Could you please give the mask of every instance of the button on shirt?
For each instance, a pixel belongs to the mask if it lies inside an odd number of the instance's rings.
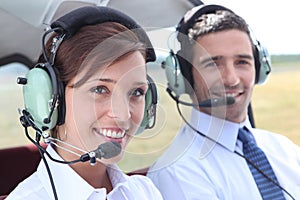
[[[262,199],[258,190],[254,179],[245,160],[234,152],[242,154],[242,143],[237,139],[239,128],[245,126],[250,130],[257,144],[265,153],[276,175],[281,186],[287,190],[295,199],[300,199],[300,148],[284,136],[266,131],[252,128],[248,119],[244,122],[240,124],[227,121],[216,118],[193,109],[190,122],[192,126],[202,133],[219,142],[217,144],[202,136],[186,125],[180,131],[170,146],[166,151],[149,170],[147,176],[151,178],[154,183],[160,190],[165,200],[194,200],[198,199],[247,200],[257,200]],[[291,199],[289,196],[284,193],[286,199]]]
[[[154,199],[162,199],[162,197],[149,178],[140,175],[128,176],[125,174],[115,165],[107,167],[108,173],[114,189],[108,194],[105,188],[94,188],[83,179],[68,165],[54,162],[47,158],[47,161],[51,170],[58,197],[59,200],[107,200],[136,200],[147,199],[151,200]],[[20,199],[41,200],[52,200],[54,197],[47,172],[44,163],[41,161],[36,172],[19,184],[15,190],[7,197],[7,200],[13,199],[14,200]],[[46,150],[55,158],[61,160],[60,156],[56,153],[54,149],[49,145]]]

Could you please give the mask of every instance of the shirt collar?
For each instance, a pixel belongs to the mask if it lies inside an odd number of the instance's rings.
[[[107,171],[112,184],[113,188],[117,187],[118,184],[123,183],[127,181],[128,177],[127,175],[123,173],[117,165],[108,165],[107,167]]]
[[[193,107],[190,121],[190,125],[203,134],[216,141],[221,145],[233,152],[234,152],[236,145],[238,133],[238,129],[241,127],[246,126],[250,131],[252,128],[248,118],[243,122],[241,123],[236,123],[232,122],[209,115],[199,111],[194,108]]]
[[[45,156],[49,166],[53,179],[57,194],[59,199],[87,199],[95,190],[98,193],[103,193],[106,197],[106,189],[104,188],[98,189],[96,190],[90,185],[82,178],[67,164],[63,164],[55,162],[51,160],[46,156]],[[37,170],[40,178],[49,195],[53,195],[52,186],[51,188],[49,177],[45,167],[44,163],[41,163]],[[47,149],[46,149],[49,154],[54,158],[59,160],[63,160],[56,152],[51,145],[48,145]],[[80,192],[77,191],[78,188],[80,188]]]
[[[55,162],[46,157],[53,179],[57,194],[59,199],[89,199],[93,194],[97,199],[102,200],[100,199],[106,200],[107,192],[105,188],[95,188],[90,185],[81,177],[67,164],[63,164]],[[112,183],[113,189],[108,195],[108,197],[118,195],[114,193],[120,193],[119,188],[128,182],[129,177],[121,171],[117,165],[108,165],[107,170],[108,174]],[[43,185],[50,197],[54,196],[53,195],[52,186],[51,188],[49,177],[43,162],[42,161],[38,168],[38,175]],[[58,160],[63,160],[56,152],[51,145],[48,145],[47,152],[54,158]],[[124,194],[118,194],[119,196],[121,195],[125,200]],[[80,187],[80,192],[77,191]]]

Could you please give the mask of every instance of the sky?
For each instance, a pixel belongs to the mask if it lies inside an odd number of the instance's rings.
[[[297,0],[286,0],[282,1],[272,0],[247,0],[249,1],[241,0],[202,0],[206,4],[214,3],[219,4],[226,6],[245,19],[251,28],[254,34],[261,44],[267,48],[270,54],[300,54],[300,12]]]

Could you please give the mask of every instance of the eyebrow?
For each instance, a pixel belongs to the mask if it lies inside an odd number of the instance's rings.
[[[248,59],[252,60],[253,58],[253,56],[248,54],[239,54],[235,57]]]
[[[219,60],[223,58],[223,56],[212,56],[214,57],[209,57],[201,59],[200,58],[200,63],[201,65],[206,63],[208,62],[215,61]],[[253,56],[248,54],[240,54],[233,56],[236,58],[240,58],[252,60],[253,58]]]
[[[117,82],[117,81],[112,79],[106,78],[101,78],[97,79],[94,79],[87,82],[98,81],[100,81],[109,83],[113,83],[116,84]],[[137,81],[139,82],[135,82],[134,85],[143,85],[147,84],[147,82],[141,81]]]
[[[100,79],[95,79],[95,80],[104,82],[113,83],[117,83],[117,81],[112,79],[106,78],[98,78]]]
[[[213,57],[209,57],[205,58],[204,56],[203,60],[201,57],[200,60],[199,64],[202,65],[208,62],[219,60],[224,56],[215,56]]]

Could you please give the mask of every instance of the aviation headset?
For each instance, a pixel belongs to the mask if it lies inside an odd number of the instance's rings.
[[[17,82],[23,85],[23,93],[25,108],[22,112],[21,123],[26,123],[41,132],[46,130],[50,130],[57,125],[63,125],[65,118],[65,106],[64,91],[65,87],[63,83],[58,80],[54,69],[55,63],[54,61],[57,50],[61,42],[70,38],[83,26],[99,24],[106,22],[116,22],[123,25],[135,33],[140,42],[144,43],[146,47],[146,62],[155,61],[156,57],[153,47],[145,31],[130,17],[114,9],[106,7],[82,7],[71,12],[63,16],[51,24],[51,30],[45,33],[43,39],[43,55],[46,62],[38,65],[27,73],[26,78],[18,78]],[[150,76],[147,76],[148,84],[149,88],[146,93],[145,98],[145,110],[143,120],[140,126],[138,133],[142,132],[144,129],[151,128],[154,126],[156,115],[157,93],[156,87]],[[49,58],[47,58],[44,47],[44,37],[51,32],[55,32],[59,35],[53,40],[52,47]],[[28,121],[24,122],[24,115],[27,120]]]
[[[164,69],[166,70],[166,75],[168,82],[168,88],[172,91],[178,96],[184,93],[191,93],[191,87],[193,87],[192,65],[190,62],[183,58],[182,53],[183,51],[180,49],[176,54],[171,50],[169,55],[162,64]],[[254,54],[256,74],[255,79],[255,84],[262,84],[266,81],[268,76],[271,71],[270,61],[270,57],[268,53],[266,48],[262,46],[258,40],[254,39],[250,33],[250,36],[254,44]],[[186,22],[184,16],[180,21],[176,29],[178,35],[177,36],[178,41],[182,44],[187,36],[189,28],[192,28],[197,19],[202,15],[207,14],[215,13],[219,10],[225,10],[233,13],[234,12],[222,6],[213,4],[211,5],[202,5],[192,9],[198,9]]]

